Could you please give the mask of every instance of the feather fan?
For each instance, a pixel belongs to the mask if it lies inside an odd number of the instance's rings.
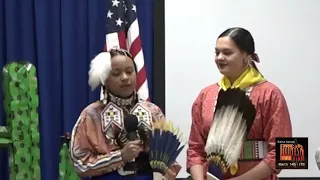
[[[149,155],[150,165],[153,171],[153,179],[158,180],[163,179],[164,176],[169,168],[175,161],[178,156],[185,146],[186,143],[182,141],[182,134],[178,128],[174,126],[172,122],[162,120],[154,122],[152,131],[149,131],[148,139],[148,143]]]
[[[249,131],[255,118],[256,112],[255,106],[254,106],[245,92],[237,88],[232,89],[228,89],[225,91],[221,89],[219,92],[215,109],[214,118],[208,136],[205,148],[207,155],[207,160],[209,164],[209,172],[221,180],[224,173],[226,173],[228,168],[230,168],[231,174],[235,174],[237,170],[237,166],[236,165],[241,153],[242,146],[247,137]]]

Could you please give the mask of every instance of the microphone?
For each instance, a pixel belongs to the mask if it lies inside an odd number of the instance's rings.
[[[124,118],[124,127],[127,133],[127,137],[129,141],[134,141],[139,139],[138,136],[137,132],[138,128],[138,118],[134,115],[130,114]],[[136,162],[135,164],[135,159],[130,162],[129,162],[124,166],[124,170],[127,171],[136,171],[138,170],[138,166]]]
[[[320,171],[320,147],[316,152],[315,154],[315,158],[317,165],[317,166]]]
[[[124,127],[127,133],[128,133],[128,137],[129,141],[133,141],[138,140],[137,129],[138,131],[138,118],[134,115],[131,114],[127,116],[124,119]]]

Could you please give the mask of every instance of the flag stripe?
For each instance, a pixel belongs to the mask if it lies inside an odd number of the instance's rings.
[[[136,58],[136,56],[139,52],[143,52],[140,50],[142,49],[141,45],[141,41],[140,38],[136,38],[132,43],[130,47],[130,52],[134,58],[135,56]]]
[[[118,34],[119,44],[120,48],[124,49],[128,49],[127,48],[126,33],[124,32],[119,32]]]
[[[128,48],[131,48],[131,44],[135,39],[140,38],[139,35],[139,29],[138,20],[135,20],[131,25],[128,30],[128,40],[129,44]]]
[[[140,72],[145,65],[144,64],[144,60],[143,53],[141,50],[134,58],[136,66],[137,66],[137,71]]]
[[[137,93],[140,94],[140,98],[144,99],[149,101],[150,100],[148,94],[148,84],[147,80],[145,81],[144,82],[141,87],[138,91]]]
[[[108,52],[111,48],[115,47],[119,47],[119,38],[118,33],[109,33],[111,34],[107,34],[106,37],[106,44],[107,50]]]
[[[146,76],[146,72],[145,67],[144,65],[140,71],[139,71],[137,76],[141,78],[137,78],[137,83],[136,87],[141,87],[143,84],[147,79],[145,78]]]

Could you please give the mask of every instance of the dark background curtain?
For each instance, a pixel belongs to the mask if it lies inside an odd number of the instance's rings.
[[[107,0],[0,0],[0,68],[11,61],[29,61],[35,65],[38,71],[40,107],[39,111],[40,117],[41,165],[41,171],[42,179],[49,180],[58,180],[59,151],[62,143],[60,136],[67,132],[71,132],[73,126],[81,111],[85,106],[99,98],[99,91],[91,92],[87,83],[89,63],[94,56],[103,50],[104,46],[106,28]],[[146,63],[151,99],[152,97],[152,72],[153,50],[153,0],[136,0],[138,15],[140,26],[140,34]],[[4,180],[8,179],[8,158],[7,151],[2,149],[0,159],[0,179]],[[0,125],[5,125],[4,118],[3,108],[0,108]],[[0,91],[0,99],[2,103],[2,91]]]

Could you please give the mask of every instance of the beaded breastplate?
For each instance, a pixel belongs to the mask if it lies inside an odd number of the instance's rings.
[[[106,93],[105,100],[102,102],[107,105],[101,113],[102,131],[105,133],[105,137],[112,143],[122,148],[128,141],[127,136],[124,125],[124,120],[125,116],[131,114],[136,116],[138,120],[138,128],[141,129],[147,133],[148,131],[152,129],[152,113],[144,105],[144,100],[139,100],[135,94],[129,98],[125,99],[115,96],[109,93]],[[122,167],[118,171],[120,175],[125,175],[132,174],[135,172],[129,171],[124,171]]]

